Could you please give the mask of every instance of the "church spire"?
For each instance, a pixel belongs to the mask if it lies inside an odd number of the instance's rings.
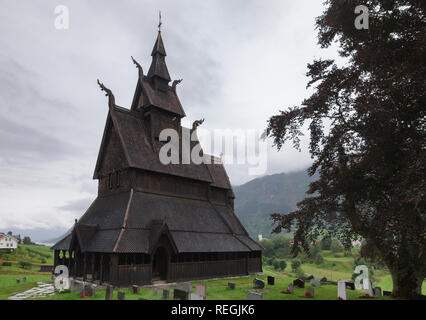
[[[153,82],[155,88],[161,90],[167,90],[168,84],[171,80],[167,67],[165,60],[166,53],[161,35],[161,12],[160,14],[160,18],[158,35],[151,54],[152,58],[152,62],[147,75],[149,79]]]

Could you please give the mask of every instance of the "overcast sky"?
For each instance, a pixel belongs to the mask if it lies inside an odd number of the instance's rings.
[[[323,12],[322,1],[262,0],[144,1],[94,1],[0,0],[0,231],[19,229],[66,230],[86,209],[97,195],[97,183],[92,177],[107,115],[107,100],[95,83],[98,77],[114,92],[117,105],[130,108],[137,80],[137,72],[130,58],[131,54],[140,62],[146,74],[151,62],[150,54],[157,34],[158,10],[162,12],[162,34],[167,54],[166,62],[172,79],[185,79],[178,87],[178,93],[187,115],[183,124],[188,126],[196,119],[205,118],[204,129],[265,129],[267,119],[282,109],[299,104],[309,93],[306,89],[306,64],[317,57],[337,57],[336,49],[324,50],[319,48],[314,27],[315,18]],[[304,139],[303,151],[299,152],[288,146],[278,152],[269,149],[267,174],[305,169],[311,162]],[[241,184],[256,177],[248,174],[247,166],[230,165],[226,167],[233,185]],[[69,7],[69,30],[55,29],[55,8],[58,4]]]

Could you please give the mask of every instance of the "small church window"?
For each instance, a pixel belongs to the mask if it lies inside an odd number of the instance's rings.
[[[116,173],[116,187],[119,187],[120,185],[120,173],[118,170]]]
[[[112,187],[112,173],[109,173],[108,180],[108,184],[110,189],[112,189],[113,185]]]

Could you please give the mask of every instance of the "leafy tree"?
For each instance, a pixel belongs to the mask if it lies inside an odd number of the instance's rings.
[[[421,1],[407,0],[345,0],[327,0],[325,12],[316,20],[319,44],[324,49],[336,41],[339,46],[339,53],[347,63],[342,66],[336,64],[334,60],[317,59],[308,65],[308,87],[314,88],[313,94],[302,102],[301,106],[292,107],[270,118],[266,133],[273,138],[278,149],[288,140],[292,140],[295,147],[300,149],[300,137],[303,125],[308,122],[310,137],[309,151],[314,161],[309,170],[310,175],[318,174],[319,178],[310,184],[307,198],[299,203],[297,210],[286,215],[276,213],[271,216],[276,225],[275,233],[295,227],[293,254],[297,255],[301,248],[297,245],[300,240],[305,251],[309,250],[309,244],[326,233],[336,235],[348,249],[351,240],[361,236],[369,243],[374,245],[391,273],[393,281],[393,296],[403,298],[414,298],[421,295],[421,286],[426,274],[426,210],[425,205],[426,175],[426,116],[425,112],[426,34],[425,6]],[[356,6],[361,4],[369,8],[369,30],[357,30],[354,26]]]
[[[23,244],[32,244],[32,242],[29,236],[25,236],[23,239]]]

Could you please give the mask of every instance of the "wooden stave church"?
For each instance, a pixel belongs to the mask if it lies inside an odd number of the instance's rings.
[[[181,81],[175,81],[169,87],[170,78],[165,61],[166,54],[160,30],[152,52],[152,62],[147,75],[143,74],[142,67],[133,59],[139,71],[138,81],[130,110],[116,105],[112,92],[101,84],[109,99],[109,111],[93,178],[98,180],[98,196],[83,216],[74,225],[71,232],[52,247],[54,251],[54,265],[67,265],[71,277],[96,280],[119,286],[151,284],[155,280],[173,282],[262,273],[262,247],[250,237],[234,212],[234,196],[230,182],[223,165],[213,157],[212,164],[161,164],[158,154],[162,143],[158,140],[160,131],[165,128],[174,128],[182,135],[181,118],[186,116],[176,92],[176,85]],[[191,148],[199,142],[191,142]]]

